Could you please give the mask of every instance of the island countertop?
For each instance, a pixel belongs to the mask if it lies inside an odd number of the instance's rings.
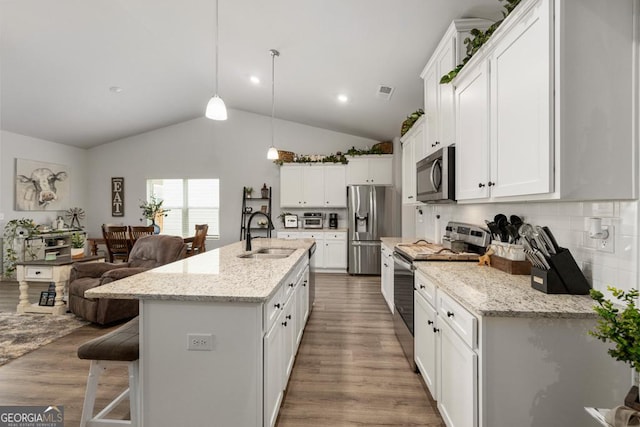
[[[439,288],[443,290],[470,311],[478,315],[488,317],[561,318],[596,318],[597,316],[593,309],[594,301],[587,295],[546,294],[536,290],[531,287],[529,275],[512,275],[487,266],[479,266],[477,262],[442,262],[434,261],[426,262],[422,261],[414,263],[419,271],[436,282]]]
[[[193,301],[240,302],[263,302],[269,299],[286,276],[302,258],[308,256],[308,250],[315,243],[313,239],[286,240],[282,239],[257,239],[252,242],[252,252],[265,248],[291,248],[295,250],[289,257],[278,259],[259,259],[241,258],[237,256],[247,253],[244,249],[244,241],[238,242],[144,272],[86,291],[85,295],[90,298],[143,299]]]

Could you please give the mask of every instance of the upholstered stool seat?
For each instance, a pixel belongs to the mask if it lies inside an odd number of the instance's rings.
[[[102,427],[127,425],[132,426],[137,426],[139,421],[138,371],[139,367],[139,319],[136,317],[119,328],[100,337],[90,340],[78,348],[78,358],[91,361],[80,427]],[[116,362],[128,362],[129,380],[129,388],[124,391],[95,416],[93,415],[98,384],[100,376],[106,369],[107,365]],[[103,418],[129,395],[131,420],[116,420]]]

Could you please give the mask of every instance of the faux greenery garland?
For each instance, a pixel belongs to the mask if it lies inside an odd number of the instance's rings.
[[[521,0],[499,0],[500,2],[505,1],[508,3],[504,5],[504,11],[502,11],[503,19],[500,20],[491,25],[487,30],[483,31],[475,28],[470,31],[471,36],[474,38],[472,39],[468,37],[464,39],[467,54],[460,65],[459,64],[452,70],[443,76],[440,81],[441,84],[450,83],[457,75],[464,66],[473,56],[490,38],[497,28],[501,25],[504,20],[515,8],[519,4]]]
[[[616,346],[608,350],[608,354],[617,360],[628,363],[636,372],[640,372],[640,312],[636,305],[639,294],[638,289],[633,289],[627,292],[611,287],[607,288],[617,300],[627,305],[622,311],[611,301],[605,299],[602,292],[592,289],[589,294],[599,304],[593,308],[600,317],[594,330],[588,333],[604,342],[610,341]]]

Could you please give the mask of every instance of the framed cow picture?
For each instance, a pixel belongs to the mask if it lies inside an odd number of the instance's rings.
[[[70,174],[68,166],[38,161],[22,159],[16,159],[16,182],[15,203],[17,211],[58,211],[65,210],[69,203],[70,194],[69,189]]]

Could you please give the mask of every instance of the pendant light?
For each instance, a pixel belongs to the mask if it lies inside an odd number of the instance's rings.
[[[270,52],[272,59],[272,100],[271,123],[271,145],[268,151],[267,155],[267,159],[272,160],[277,160],[279,157],[278,151],[274,145],[274,124],[275,102],[275,57],[281,55],[276,49],[271,49]]]
[[[215,51],[215,94],[209,101],[206,108],[205,116],[210,119],[215,120],[227,120],[227,111],[223,100],[218,95],[218,42],[219,38],[218,9],[218,0],[216,0],[215,3],[216,15],[215,20],[216,24]]]

